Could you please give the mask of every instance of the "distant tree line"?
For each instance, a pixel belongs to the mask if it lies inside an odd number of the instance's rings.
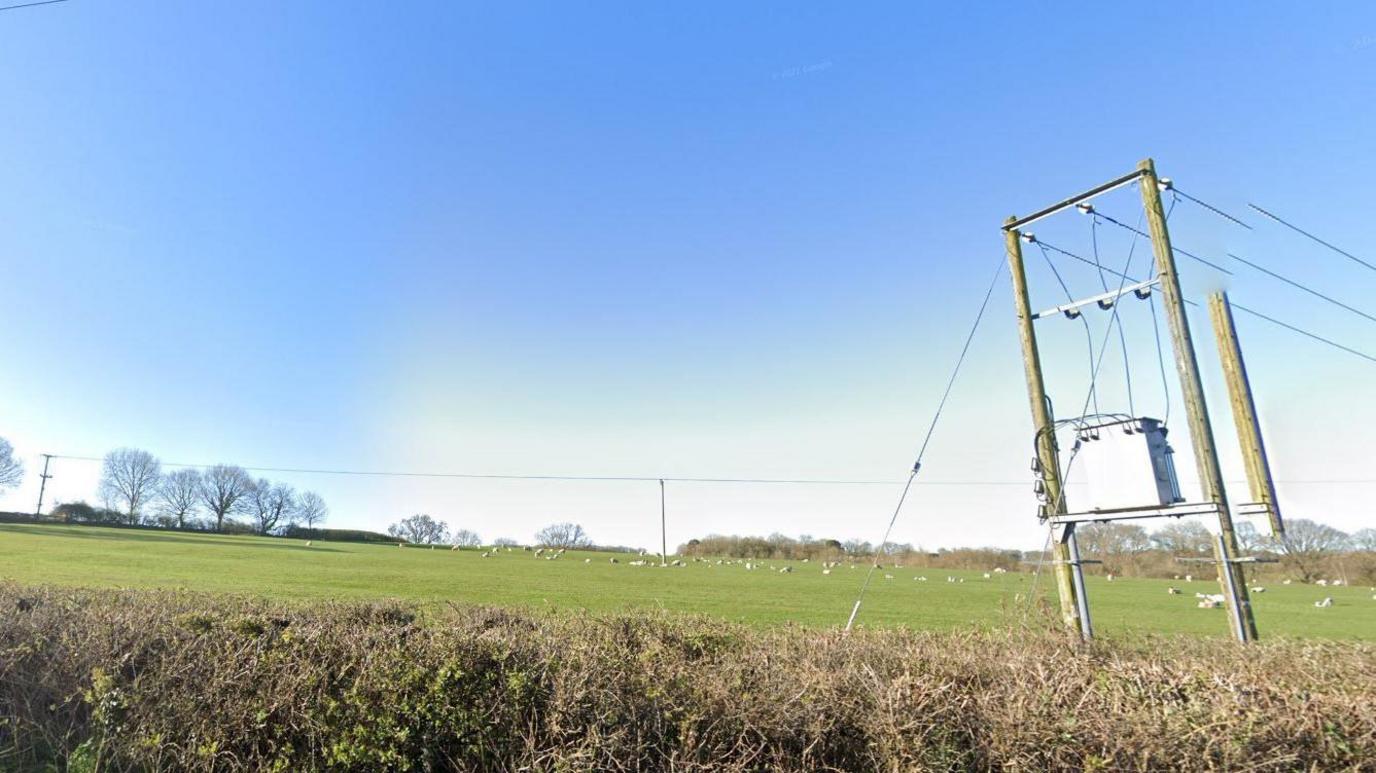
[[[62,520],[92,523],[110,523],[225,532],[248,532],[272,536],[289,532],[311,534],[328,518],[328,506],[320,495],[312,491],[299,492],[288,484],[251,476],[243,467],[221,463],[207,468],[180,467],[165,473],[159,460],[147,451],[124,447],[108,453],[103,460],[98,493],[102,506],[96,507],[82,501],[60,504],[52,508],[51,515]]]
[[[458,529],[451,532],[448,523],[426,514],[415,514],[390,525],[387,529],[387,534],[403,542],[422,545],[433,545],[446,544],[462,548],[480,546],[484,544],[479,534],[469,529]],[[630,551],[625,547],[600,548],[594,544],[582,526],[571,522],[551,524],[537,532],[534,538],[534,546],[573,549],[599,549],[619,551]],[[515,547],[519,544],[516,540],[508,538],[498,538],[492,544],[497,547]]]

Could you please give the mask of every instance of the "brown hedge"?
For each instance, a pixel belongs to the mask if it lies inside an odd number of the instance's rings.
[[[169,592],[82,591],[0,584],[0,769],[145,770],[1280,770],[1376,770],[1376,649],[1366,644],[1276,641],[1242,648],[1225,641],[1156,638],[1078,646],[1050,628],[963,632],[756,630],[711,620],[664,615],[542,616],[483,608],[428,610],[392,604],[324,604],[306,607]]]

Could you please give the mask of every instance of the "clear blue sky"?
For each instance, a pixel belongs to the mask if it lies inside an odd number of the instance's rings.
[[[1254,200],[1371,259],[1371,180],[1376,177],[1376,8],[1369,4],[1039,5],[1022,9],[783,3],[575,8],[567,4],[68,2],[0,13],[0,304],[6,320],[0,371],[0,430],[29,462],[30,478],[0,508],[32,508],[39,452],[97,456],[121,444],[146,448],[167,461],[348,469],[595,474],[900,478],[908,467],[981,293],[1002,253],[1000,221],[1124,172],[1148,154],[1181,188],[1253,221],[1250,234],[1184,202],[1172,218],[1177,245],[1220,259],[1231,249],[1370,309],[1376,275],[1259,219],[1244,204]],[[1376,478],[1375,366],[1243,318],[1239,321],[1290,513],[1352,529],[1372,524],[1376,484],[1312,482]],[[651,484],[494,483],[282,476],[329,499],[333,525],[375,528],[419,510],[485,535],[523,538],[551,519],[578,519],[602,542],[657,543],[658,493]],[[1026,482],[1031,434],[1007,283],[1003,281],[924,472],[933,481]],[[896,492],[892,488],[679,486],[671,487],[671,542],[709,531],[878,537]],[[925,545],[1041,545],[1027,486],[922,487],[899,523],[898,539]],[[1376,325],[1242,272],[1230,282],[1236,300],[1375,351]],[[1084,398],[1083,331],[1068,323],[1044,335],[1061,413]],[[1163,412],[1148,316],[1125,306],[1141,414]],[[1230,478],[1241,476],[1205,317],[1193,318]],[[94,497],[95,465],[59,462],[49,501]],[[1088,220],[1070,213],[1038,230],[1081,254],[1090,251]],[[1103,212],[1135,221],[1138,194],[1128,189],[1102,201]],[[1181,264],[1192,298],[1220,282],[1206,268]],[[1177,395],[1174,423],[1182,479],[1194,479]],[[1110,227],[1099,234],[1106,259],[1121,262],[1130,241]],[[1120,364],[1111,350],[1105,403],[1122,410]],[[1032,262],[1039,305],[1061,300],[1049,273]],[[1095,291],[1098,279],[1071,264],[1063,271],[1080,295]]]

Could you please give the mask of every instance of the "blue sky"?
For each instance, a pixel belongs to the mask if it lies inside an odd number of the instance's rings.
[[[1182,189],[1253,221],[1250,233],[1183,202],[1171,218],[1177,245],[1221,260],[1233,250],[1368,309],[1376,275],[1252,215],[1252,200],[1368,257],[1376,77],[1376,11],[1369,4],[994,8],[773,4],[455,6],[447,3],[193,4],[76,1],[0,13],[0,249],[7,332],[0,378],[0,430],[35,469],[39,452],[97,456],[121,444],[146,448],[168,461],[344,469],[645,475],[900,478],[907,469],[989,275],[1003,255],[999,223],[1128,170],[1148,154]],[[923,487],[905,512],[895,536],[920,545],[1042,544],[1026,482],[1031,433],[1006,280],[1002,282],[923,473],[932,481],[988,481],[1011,485]],[[1373,524],[1375,484],[1320,482],[1374,479],[1372,365],[1249,319],[1238,320],[1290,515],[1314,517],[1350,529]],[[652,484],[518,483],[300,476],[279,476],[327,496],[334,525],[375,528],[417,511],[494,536],[523,538],[550,520],[578,519],[602,542],[656,543],[658,493]],[[712,531],[878,537],[897,491],[886,487],[763,487],[672,485],[670,541]],[[1242,269],[1225,283],[1236,300],[1374,352],[1376,326]],[[1058,407],[1084,397],[1084,331],[1067,324],[1043,333]],[[1141,414],[1164,411],[1149,323],[1140,306],[1124,311]],[[1205,316],[1193,318],[1228,476],[1241,476]],[[57,466],[49,500],[93,497],[96,466],[67,460]],[[1088,220],[1069,213],[1036,230],[1081,255],[1091,250]],[[1053,306],[1061,290],[1030,252],[1035,303]],[[1181,264],[1191,298],[1226,282],[1198,264]],[[1105,260],[1122,261],[1131,238],[1107,225],[1098,235]],[[1103,395],[1122,410],[1121,362],[1111,349]],[[1135,221],[1136,191],[1105,197],[1103,212]],[[1183,479],[1195,478],[1176,398],[1175,440]],[[33,474],[0,507],[30,509],[38,482]],[[1080,295],[1095,291],[1098,279],[1071,264],[1062,270]]]

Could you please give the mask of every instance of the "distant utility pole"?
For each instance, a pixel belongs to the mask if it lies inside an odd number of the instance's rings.
[[[667,523],[666,510],[665,481],[661,478],[659,482],[661,497],[661,566],[667,566]]]
[[[47,480],[53,477],[48,473],[49,465],[53,455],[49,454],[43,454],[44,460],[44,465],[43,472],[40,476],[40,490],[37,504],[35,512],[35,518],[41,517],[42,507]]]

